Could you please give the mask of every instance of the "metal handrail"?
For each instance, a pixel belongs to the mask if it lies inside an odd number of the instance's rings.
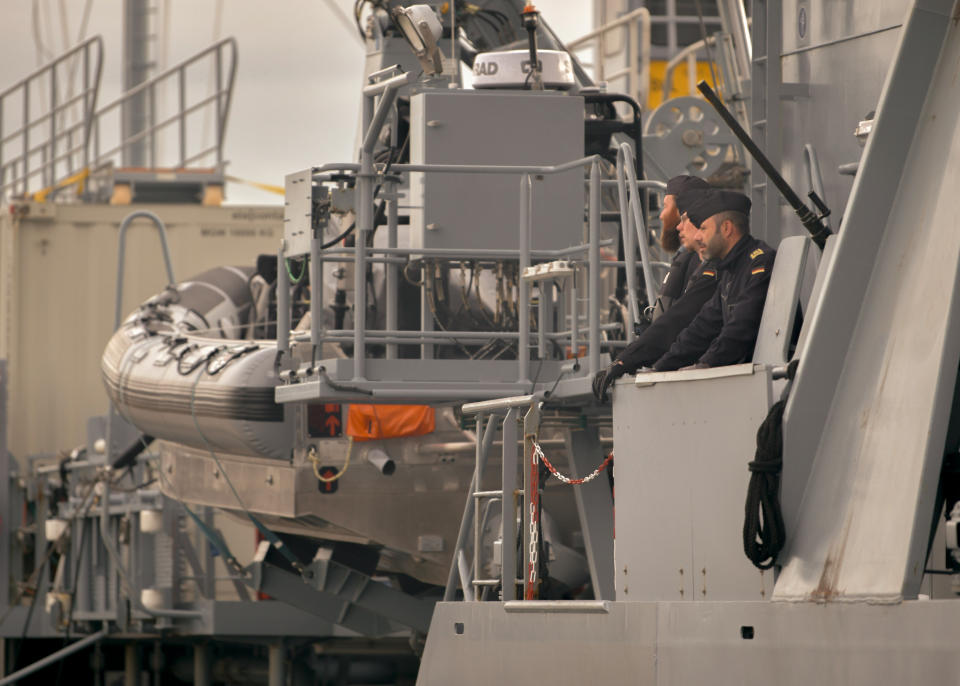
[[[0,196],[14,190],[25,195],[30,191],[31,180],[40,175],[44,188],[53,188],[59,179],[69,177],[82,170],[100,168],[135,143],[148,141],[150,167],[158,167],[157,140],[159,132],[172,128],[177,132],[177,157],[171,166],[182,168],[213,155],[218,169],[224,165],[223,148],[237,70],[237,44],[235,38],[226,38],[122,94],[118,99],[97,110],[96,103],[102,71],[103,39],[97,35],[65,53],[0,94]],[[122,137],[117,145],[101,151],[101,122],[135,98],[148,97],[151,121],[143,130]],[[214,144],[195,151],[187,148],[187,116],[208,107],[216,108]],[[216,84],[214,91],[191,103],[187,102],[186,69],[206,59],[214,59]],[[72,58],[82,58],[84,86],[81,93],[61,101],[57,94],[55,69]],[[33,119],[29,117],[30,87],[36,80],[50,77],[51,104],[49,108]],[[3,131],[3,100],[22,91],[24,115],[22,127],[10,132]],[[174,113],[156,122],[156,97],[158,90],[175,79],[178,102]],[[57,125],[58,117],[79,102],[83,104],[82,120],[62,128]],[[7,160],[3,159],[4,147],[22,137],[22,153]],[[48,122],[50,128],[49,135],[36,144],[31,141],[33,132]],[[91,72],[91,52],[96,48],[95,69]],[[34,169],[31,162],[38,157],[40,161]],[[78,154],[81,158],[80,164],[73,163]]]
[[[688,72],[688,80],[690,87],[690,95],[698,95],[695,85],[698,81],[696,69],[697,53],[708,45],[713,47],[716,43],[715,36],[708,36],[706,41],[702,39],[687,46],[681,50],[669,60],[666,66],[663,84],[663,102],[669,100],[673,87],[673,77],[676,67],[686,61]]]
[[[356,241],[354,247],[322,249],[320,237],[314,236],[310,246],[309,284],[322,287],[322,264],[330,262],[353,262],[357,273],[365,273],[357,264],[380,261],[392,269],[413,259],[512,259],[518,261],[520,272],[532,262],[571,258],[586,275],[586,297],[582,299],[577,296],[576,278],[569,289],[568,326],[552,330],[542,328],[536,331],[542,355],[546,342],[569,343],[571,350],[579,351],[583,333],[587,338],[585,371],[594,375],[600,368],[602,333],[612,325],[601,323],[600,273],[605,269],[625,268],[630,275],[637,269],[636,248],[627,250],[628,257],[622,262],[600,261],[600,248],[614,241],[600,239],[601,206],[600,195],[602,185],[616,185],[623,190],[623,208],[629,218],[622,222],[627,232],[625,240],[636,246],[638,237],[646,248],[646,233],[639,193],[663,190],[663,182],[636,179],[635,175],[624,171],[624,164],[619,165],[619,179],[601,179],[599,160],[595,155],[553,165],[492,165],[396,164],[391,167],[392,172],[495,174],[519,177],[521,197],[517,248],[467,250],[388,246],[366,246],[364,241]],[[391,346],[418,344],[424,348],[431,345],[500,338],[514,342],[518,349],[516,386],[519,391],[530,384],[530,351],[532,328],[529,315],[529,280],[520,278],[517,288],[517,328],[499,330],[465,331],[427,328],[403,330],[394,325],[379,329],[360,326],[332,330],[324,326],[318,298],[311,298],[312,321],[309,331],[291,332],[287,315],[290,305],[284,293],[292,284],[288,269],[280,269],[277,338],[278,350],[288,351],[291,343],[312,343],[314,357],[324,343],[353,343],[353,382],[377,381],[366,377],[367,347],[372,344]],[[531,176],[562,173],[589,166],[588,239],[586,243],[557,250],[535,250],[530,242],[532,219],[529,209],[532,198]],[[655,282],[651,272],[654,265],[647,250],[640,250],[646,273],[647,299],[651,300]],[[313,168],[310,175],[315,183],[326,181],[325,172],[329,169],[356,169],[356,165],[328,165],[322,168]],[[635,314],[638,289],[634,286],[629,289],[633,296]],[[376,395],[390,394],[392,389],[373,389]],[[365,302],[358,296],[358,309],[365,310]],[[284,253],[278,257],[281,265],[287,257]],[[620,153],[632,159],[632,151]],[[392,301],[387,301],[388,314]]]
[[[628,341],[633,339],[633,324],[639,321],[639,310],[637,301],[635,279],[635,253],[638,246],[640,251],[648,303],[652,305],[656,300],[657,286],[652,273],[648,241],[636,176],[633,147],[627,143],[623,143],[618,147],[617,162],[617,178],[621,212],[621,226],[624,238],[624,251],[627,269],[630,308],[629,313],[633,321],[628,322]],[[630,231],[631,225],[634,231]]]
[[[176,166],[182,168],[189,162],[212,152],[216,152],[216,163],[219,168],[223,162],[223,142],[228,119],[237,67],[237,42],[231,37],[219,41],[198,53],[124,93],[120,98],[97,111],[94,135],[94,160],[99,164],[141,139],[148,138],[151,142],[151,166],[157,166],[155,143],[157,132],[178,123],[178,162]],[[100,151],[100,123],[104,116],[138,96],[149,95],[151,104],[155,103],[158,86],[175,77],[178,96],[177,113],[159,122],[153,122],[145,129],[124,139],[116,146],[104,152]],[[216,104],[216,143],[199,154],[188,156],[186,146],[186,119],[188,115],[212,104]],[[218,85],[213,93],[188,106],[186,92],[186,69],[212,55],[216,62],[216,77]],[[223,53],[229,48],[229,66],[225,84],[223,82]]]
[[[555,165],[526,166],[397,164],[392,167],[393,172],[411,172],[439,173],[448,172],[486,174],[492,173],[520,176],[520,190],[519,245],[516,251],[505,253],[518,259],[521,273],[530,264],[533,254],[530,243],[532,218],[530,210],[532,199],[531,176],[555,174],[590,166],[588,215],[589,241],[584,245],[575,247],[572,252],[585,252],[588,277],[587,331],[588,335],[588,370],[593,375],[600,369],[600,272],[603,267],[600,260],[600,157],[593,155]],[[518,287],[518,329],[515,333],[518,341],[518,383],[529,383],[529,369],[530,363],[529,283],[521,278]],[[356,272],[362,275],[364,264],[372,251],[410,257],[421,255],[426,251],[415,248],[368,248],[358,239],[352,251]],[[353,332],[354,381],[365,381],[366,350],[368,333],[364,327],[354,327]],[[343,331],[331,333],[319,327],[310,333],[314,346],[343,337]],[[289,343],[289,329],[278,325],[277,332],[278,349],[286,350]],[[387,331],[377,342],[399,343],[410,342],[396,331]],[[318,242],[311,243],[311,263],[320,264],[324,258]],[[571,303],[572,331],[577,334],[579,316],[577,301],[574,297]],[[355,306],[358,311],[365,311],[365,289],[362,282],[354,292],[359,292]],[[452,338],[448,333],[432,331],[417,332],[433,339]],[[290,286],[287,271],[280,269],[280,284]],[[358,176],[358,188],[364,176],[361,172]],[[487,336],[496,337],[498,332],[486,332]],[[280,307],[285,317],[286,307]],[[368,216],[363,223],[370,222]]]
[[[19,186],[22,193],[27,193],[31,177],[42,175],[45,185],[52,185],[55,179],[57,164],[65,159],[69,162],[66,177],[77,171],[70,163],[74,153],[81,152],[83,168],[89,164],[87,142],[90,136],[102,74],[103,40],[101,36],[93,36],[37,69],[0,94],[0,196]],[[78,59],[82,60],[82,72],[83,86],[79,94],[61,101],[58,85],[57,70],[62,64]],[[9,99],[18,95],[21,99],[22,114],[20,127],[7,133],[3,129],[5,108]],[[31,116],[31,87],[38,88],[42,79],[49,79],[49,106],[36,116]],[[58,127],[58,115],[82,101],[83,113],[81,122],[62,128]],[[21,153],[7,160],[4,154],[4,146],[18,138],[22,139]],[[31,134],[45,124],[50,128],[43,143],[31,147]],[[73,144],[74,133],[82,128],[82,144]],[[61,141],[69,148],[67,153],[57,154]],[[31,163],[38,155],[40,159],[35,169]]]
[[[650,11],[642,6],[566,44],[567,50],[574,51],[593,46],[596,50],[595,77],[598,82],[627,76],[627,93],[641,103],[646,102],[650,89],[651,31]],[[609,73],[605,70],[604,61],[607,36],[614,31],[625,27],[628,38],[627,43],[628,51],[626,67]],[[638,41],[638,27],[640,34]]]

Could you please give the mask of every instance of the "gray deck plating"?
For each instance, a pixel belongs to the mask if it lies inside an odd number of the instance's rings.
[[[424,659],[417,686],[440,684],[544,683],[575,684],[583,683],[672,685],[687,684],[808,686],[812,684],[868,685],[920,683],[954,679],[960,671],[960,657],[955,644],[956,603],[952,601],[911,601],[894,605],[745,602],[609,602],[606,612],[597,612],[596,603],[571,601],[559,612],[556,603],[440,603],[436,607]],[[543,611],[516,612],[518,604],[543,606]]]

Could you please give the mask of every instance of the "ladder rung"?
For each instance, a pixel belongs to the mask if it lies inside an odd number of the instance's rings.
[[[500,579],[478,579],[471,582],[474,586],[495,586],[500,584]]]
[[[494,490],[490,491],[478,491],[473,493],[473,498],[494,497],[502,497],[503,493],[503,490]]]

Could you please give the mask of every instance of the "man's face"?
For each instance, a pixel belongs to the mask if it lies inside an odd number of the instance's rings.
[[[710,217],[702,223],[700,229],[697,233],[697,238],[702,242],[705,247],[705,257],[708,259],[720,259],[726,255],[726,243],[715,217]]]
[[[676,205],[675,198],[673,195],[665,195],[661,212],[659,216],[664,232],[668,232],[677,229],[680,219],[680,215]]]
[[[692,252],[700,252],[704,246],[700,242],[697,237],[698,230],[695,226],[684,213],[681,217],[678,229],[680,240],[683,247]]]

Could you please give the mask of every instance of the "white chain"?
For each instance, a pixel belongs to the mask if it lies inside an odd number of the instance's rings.
[[[529,568],[528,583],[531,585],[536,584],[538,553],[537,554],[538,534],[535,518],[535,505],[530,503],[529,562]]]
[[[534,586],[537,578],[538,544],[538,532],[536,520],[536,504],[530,498],[529,507],[529,548],[528,577],[527,582],[530,587]],[[534,441],[536,448],[532,458],[532,463],[535,469],[539,463],[539,458],[542,454],[537,443]]]

